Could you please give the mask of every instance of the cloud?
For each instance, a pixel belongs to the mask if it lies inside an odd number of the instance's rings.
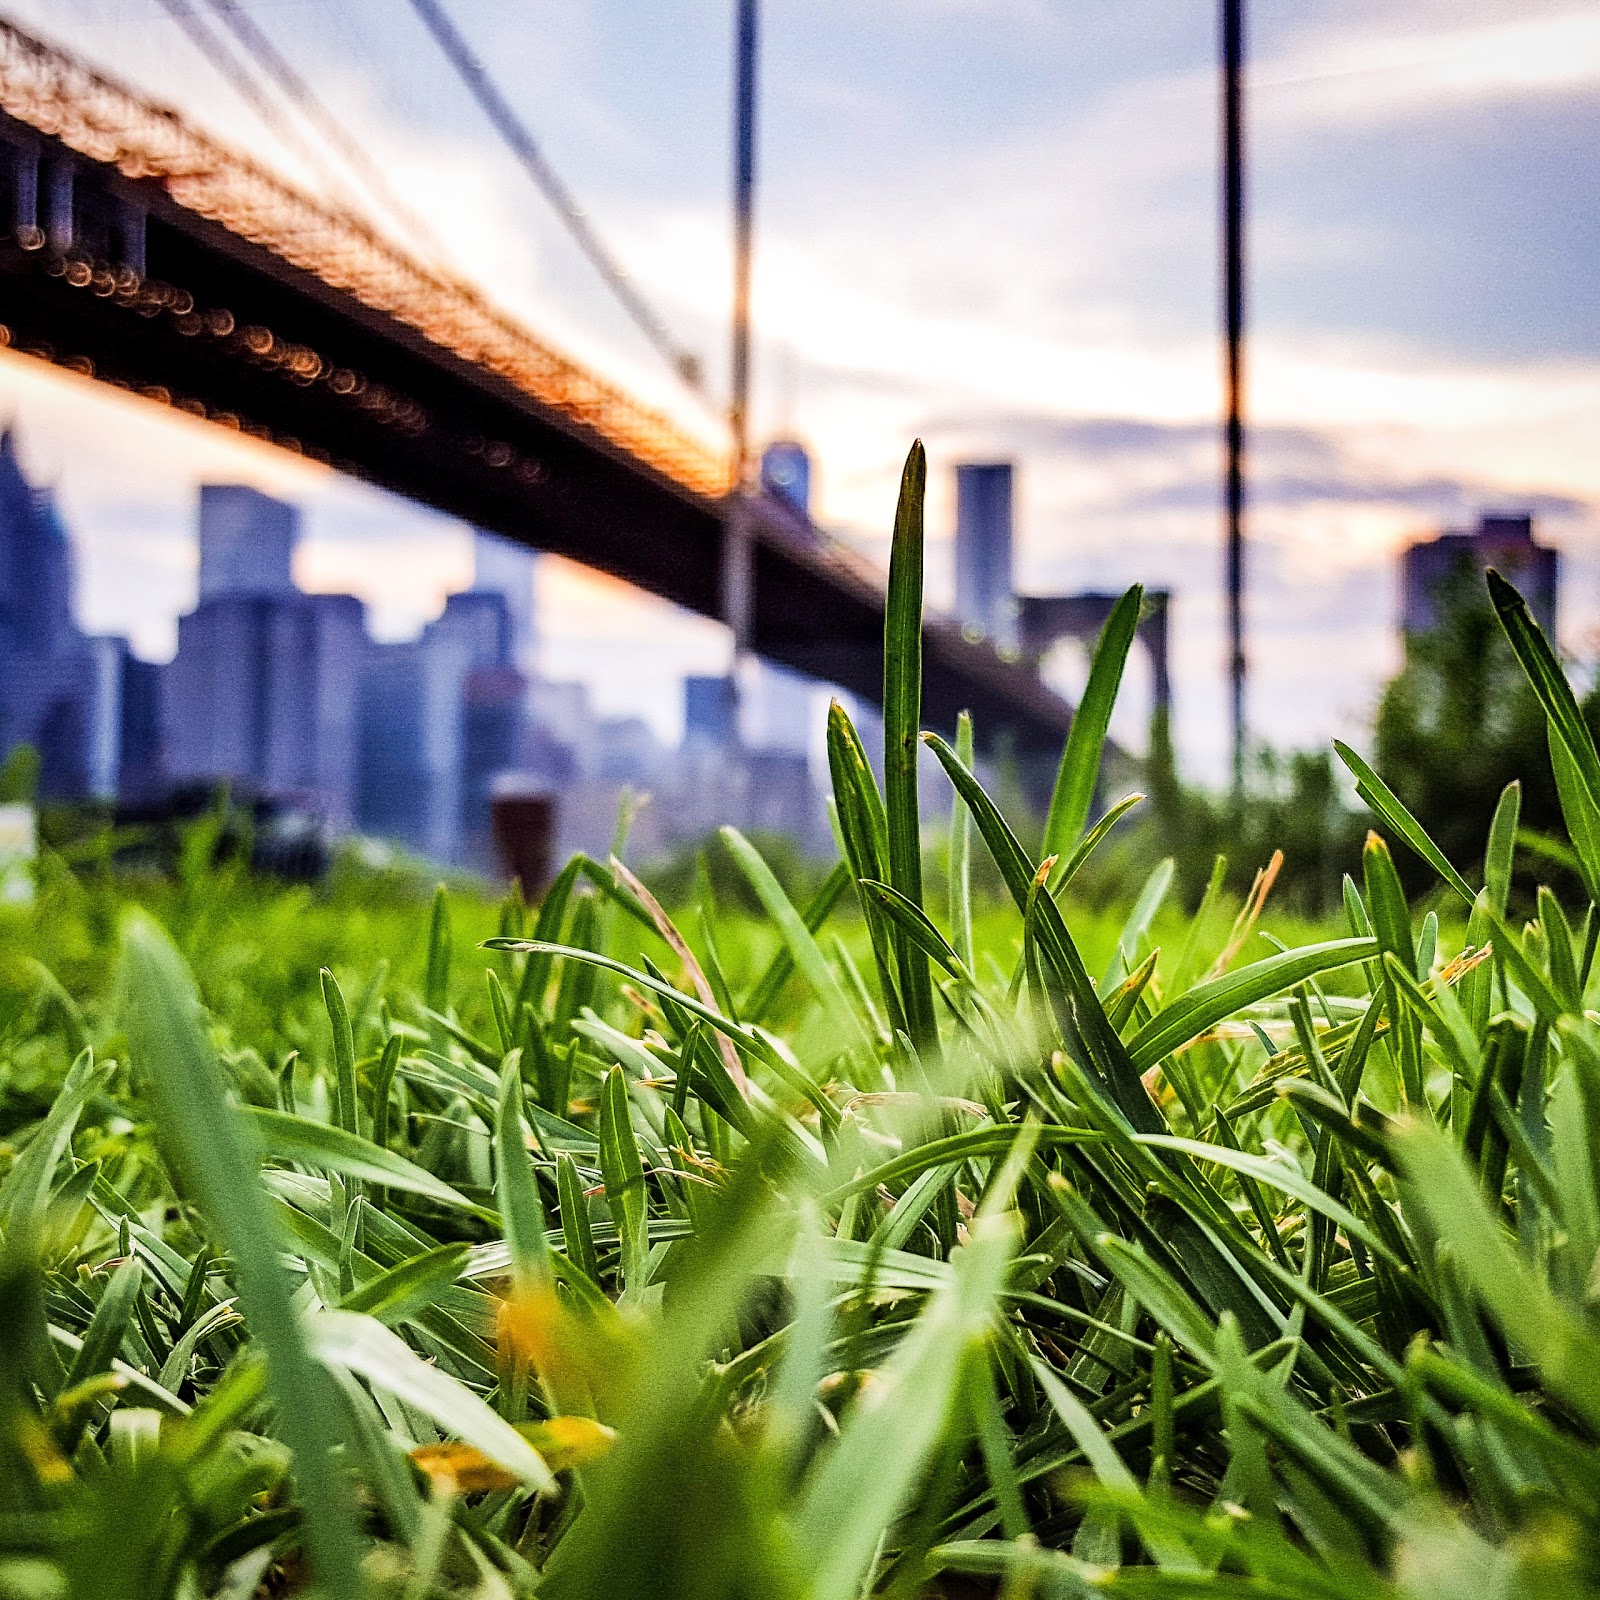
[[[1403,23],[1392,33],[1371,24],[1309,27],[1286,51],[1259,64],[1251,73],[1250,86],[1267,129],[1316,129],[1424,118],[1445,108],[1481,107],[1513,99],[1541,97],[1600,89],[1600,13],[1585,6],[1478,23],[1456,23],[1425,31],[1406,31]]]
[[[952,514],[948,466],[967,449],[1014,449],[1023,463],[1021,565],[1030,584],[1109,586],[1139,577],[1178,586],[1184,733],[1195,761],[1222,747],[1216,498],[1215,81],[1211,11],[1147,1],[946,0],[938,6],[772,0],[768,20],[757,282],[759,420],[798,429],[817,449],[824,516],[880,549],[905,446],[920,427],[936,453],[929,519],[941,563]],[[1582,232],[1594,170],[1583,151],[1600,82],[1600,24],[1588,9],[1518,0],[1312,0],[1255,11],[1250,101],[1254,184],[1252,567],[1263,731],[1352,731],[1391,648],[1387,566],[1399,542],[1486,505],[1530,504],[1575,552],[1600,503],[1600,368],[1574,307],[1592,296]],[[724,346],[728,282],[725,11],[602,5],[541,11],[478,5],[461,18],[642,287],[717,371]],[[462,536],[435,517],[184,424],[41,398],[0,361],[0,395],[22,395],[29,435],[56,466],[87,555],[86,592],[98,619],[126,616],[139,603],[170,617],[183,600],[194,482],[231,475],[308,504],[307,581],[361,588],[394,627],[415,627],[454,580]],[[391,26],[387,0],[261,18],[445,235],[458,261],[517,314],[643,396],[714,432],[716,414],[684,403],[409,23]],[[676,662],[715,667],[721,633],[570,574],[549,582],[549,670],[590,676],[616,710],[648,699],[658,726],[671,729]],[[22,11],[249,144],[272,153],[152,7],[106,9],[96,0],[19,0]],[[793,403],[777,399],[775,349],[794,350]],[[1542,344],[1514,313],[1519,296],[1543,315]]]
[[[1363,461],[1337,433],[1320,429],[1268,425],[1248,430],[1249,501],[1253,507],[1297,507],[1325,504],[1387,504],[1417,509],[1439,516],[1460,516],[1478,507],[1513,503],[1537,516],[1573,518],[1595,510],[1587,499],[1558,491],[1507,484],[1490,478],[1439,474],[1408,478]],[[1220,436],[1215,421],[1174,423],[1126,417],[999,417],[976,425],[971,417],[929,417],[917,430],[929,439],[976,438],[992,451],[1035,458],[1057,456],[1097,465],[1120,464],[1124,480],[1151,465],[1164,469],[1167,481],[1156,487],[1134,486],[1110,492],[1097,509],[1119,512],[1215,507],[1219,501]]]

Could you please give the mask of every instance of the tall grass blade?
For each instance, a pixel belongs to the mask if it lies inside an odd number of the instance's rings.
[[[1036,912],[1039,938],[1046,955],[1066,986],[1080,1043],[1104,1086],[1135,1130],[1147,1132],[1165,1132],[1165,1123],[1149,1096],[1123,1042],[1112,1025],[1057,907],[1048,894],[1035,894],[1036,872],[1009,826],[971,772],[961,765],[945,741],[930,733],[923,736],[971,812],[1019,911],[1026,916],[1032,904]]]
[[[1200,1037],[1206,1030],[1251,1005],[1290,988],[1319,973],[1376,957],[1380,949],[1373,939],[1343,939],[1282,952],[1199,985],[1156,1014],[1127,1044],[1136,1071],[1144,1072],[1177,1049]]]
[[[1567,749],[1591,798],[1600,806],[1600,754],[1583,718],[1570,684],[1542,630],[1532,618],[1523,597],[1492,568],[1486,575],[1490,598],[1504,630],[1552,726]]]
[[[642,1161],[631,1121],[626,1076],[619,1065],[608,1072],[602,1088],[599,1155],[608,1204],[621,1241],[625,1282],[631,1294],[641,1293],[644,1286],[644,1269],[649,1250],[647,1230],[647,1201]]]
[[[524,1100],[519,1060],[509,1060],[502,1074],[495,1129],[497,1193],[504,1233],[510,1249],[514,1285],[519,1292],[528,1292],[548,1281],[551,1268],[545,1214],[532,1161],[524,1133]]]
[[[958,796],[953,800],[948,851],[948,897],[952,947],[963,965],[970,971],[973,967],[972,897],[971,880],[971,817],[966,805]],[[956,758],[969,770],[976,768],[972,715],[964,710],[958,715],[955,748]]]
[[[922,908],[922,873],[918,770],[922,675],[923,526],[927,460],[920,441],[913,444],[903,472],[892,543],[884,647],[885,805],[888,834],[888,883],[915,905]],[[898,930],[892,936],[908,1032],[919,1051],[937,1044],[937,1023],[927,955]]]
[[[1131,646],[1136,635],[1144,593],[1141,585],[1134,585],[1117,601],[1101,632],[1094,651],[1086,684],[1072,719],[1055,782],[1045,828],[1042,854],[1068,858],[1082,835],[1093,804],[1109,724]]]
[[[1337,739],[1332,742],[1337,753],[1356,778],[1358,795],[1407,845],[1421,859],[1471,907],[1476,892],[1448,860],[1420,823],[1371,767],[1348,745]]]
[[[424,1196],[450,1206],[474,1211],[475,1205],[458,1190],[423,1167],[332,1125],[258,1106],[246,1106],[238,1111],[239,1126],[251,1128],[262,1152],[278,1160],[303,1164],[327,1173],[375,1183]]]
[[[333,1458],[338,1441],[325,1377],[314,1363],[277,1256],[277,1230],[258,1177],[256,1150],[226,1097],[211,1046],[201,1026],[198,995],[177,951],[149,917],[135,912],[123,927],[122,1009],[134,1058],[144,1073],[158,1113],[161,1139],[175,1177],[193,1198],[234,1260],[240,1295],[254,1337],[266,1354],[282,1434],[292,1450],[316,1582],[328,1598],[363,1594],[359,1561],[360,1542],[349,1498]]]
[[[838,1442],[822,1462],[804,1495],[796,1528],[801,1569],[810,1573],[810,1600],[852,1600],[863,1591],[884,1530],[905,1506],[954,1406],[966,1363],[976,1357],[991,1321],[1014,1235],[1006,1219],[994,1218],[976,1228],[971,1244],[955,1258],[950,1283],[935,1293],[870,1390],[857,1401]]]
[[[429,927],[424,984],[424,1000],[430,1010],[442,1014],[447,1010],[452,956],[452,938],[448,895],[441,883],[435,891]]]
[[[554,1488],[554,1480],[546,1464],[527,1441],[470,1389],[437,1366],[422,1360],[402,1339],[373,1318],[349,1311],[324,1311],[311,1319],[310,1330],[315,1355],[324,1363],[350,1371],[394,1395],[535,1488],[548,1491]]]
[[[836,1035],[853,1036],[869,1050],[872,1041],[847,999],[840,982],[828,964],[810,929],[761,855],[737,828],[725,826],[719,832],[733,859],[767,913],[777,927],[796,967],[823,1005]]]
[[[1413,1124],[1396,1133],[1397,1151],[1404,1165],[1406,1207],[1424,1216],[1436,1237],[1449,1246],[1453,1261],[1472,1292],[1501,1328],[1539,1368],[1543,1381],[1595,1433],[1600,1432],[1600,1339],[1586,1322],[1555,1297],[1547,1281],[1513,1244],[1489,1209],[1460,1156],[1443,1133],[1421,1124]]]
[[[85,1049],[78,1055],[50,1109],[0,1185],[0,1226],[8,1235],[27,1230],[43,1215],[57,1166],[70,1145],[75,1127],[88,1101],[110,1080],[111,1067],[96,1068],[91,1050]]]

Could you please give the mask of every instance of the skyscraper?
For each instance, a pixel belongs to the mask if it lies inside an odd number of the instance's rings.
[[[737,743],[737,689],[733,679],[726,675],[690,675],[684,680],[685,700],[685,743],[718,749],[732,749]]]
[[[994,463],[964,463],[957,466],[956,613],[962,623],[1003,645],[1014,644],[1016,608],[1012,564],[1013,522],[1013,465],[1008,462]]]
[[[179,650],[165,672],[162,713],[164,743],[171,775],[182,782],[232,782],[275,797],[293,797],[341,825],[355,815],[356,702],[367,653],[364,606],[351,596],[302,594],[292,585],[291,562],[299,522],[294,508],[238,486],[205,486],[200,495],[201,596],[195,610],[179,619]]]
[[[534,550],[499,536],[478,531],[474,535],[474,573],[473,592],[498,594],[505,600],[509,625],[509,663],[532,678],[536,669],[537,632],[535,622],[535,587],[538,557]]]
[[[527,680],[510,659],[515,627],[505,595],[477,588],[450,596],[442,615],[413,642],[370,646],[360,697],[360,787],[356,818],[363,829],[399,840],[440,860],[465,860],[480,868],[492,866],[490,803],[494,777],[517,763],[526,720]]]
[[[1406,633],[1426,633],[1442,621],[1442,600],[1452,579],[1469,576],[1481,598],[1483,571],[1493,566],[1522,592],[1532,614],[1547,634],[1554,638],[1559,574],[1559,552],[1535,541],[1531,515],[1484,514],[1475,530],[1449,532],[1408,546],[1401,556],[1402,628]]]
[[[804,516],[810,515],[812,465],[810,455],[803,444],[791,440],[779,440],[769,444],[762,453],[760,477],[762,489],[781,499]]]
[[[241,485],[205,485],[200,490],[199,517],[200,559],[199,600],[235,595],[283,597],[296,593],[292,575],[292,557],[301,526],[298,508]]]
[[[120,764],[123,676],[135,667],[122,640],[89,640],[72,617],[74,575],[71,546],[51,493],[31,486],[19,463],[13,431],[0,434],[0,757],[22,744],[34,745],[40,756],[40,793],[46,799],[74,799],[111,792]]]

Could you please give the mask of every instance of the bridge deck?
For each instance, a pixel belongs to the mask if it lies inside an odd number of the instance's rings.
[[[700,614],[718,618],[727,503],[727,460],[522,329],[469,287],[413,261],[367,226],[307,196],[153,104],[3,21],[0,25],[0,280],[0,338],[26,353],[307,455],[476,525],[610,572]],[[752,645],[760,654],[876,700],[881,689],[883,575],[776,504],[754,505]],[[930,619],[925,632],[925,709],[930,725],[948,727],[968,707],[986,739],[1008,730],[1021,753],[1056,750],[1072,713],[1030,670],[965,637],[951,620]]]

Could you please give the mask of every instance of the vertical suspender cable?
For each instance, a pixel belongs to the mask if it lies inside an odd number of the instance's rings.
[[[1244,597],[1244,353],[1245,331],[1244,265],[1244,172],[1242,86],[1244,42],[1243,0],[1222,0],[1223,182],[1226,415],[1225,425],[1228,623],[1228,658],[1232,747],[1231,751],[1232,787],[1236,800],[1243,795],[1246,759]]]
[[[735,72],[734,271],[730,417],[737,479],[742,483],[749,469],[748,414],[750,375],[750,291],[755,174],[757,39],[757,0],[738,0]]]
[[[751,474],[749,436],[750,345],[750,286],[754,212],[758,25],[757,0],[736,0],[734,159],[733,168],[734,266],[729,419],[732,439],[734,477],[725,527],[722,566],[723,616],[731,631],[736,668],[751,644],[754,576],[748,500]]]

